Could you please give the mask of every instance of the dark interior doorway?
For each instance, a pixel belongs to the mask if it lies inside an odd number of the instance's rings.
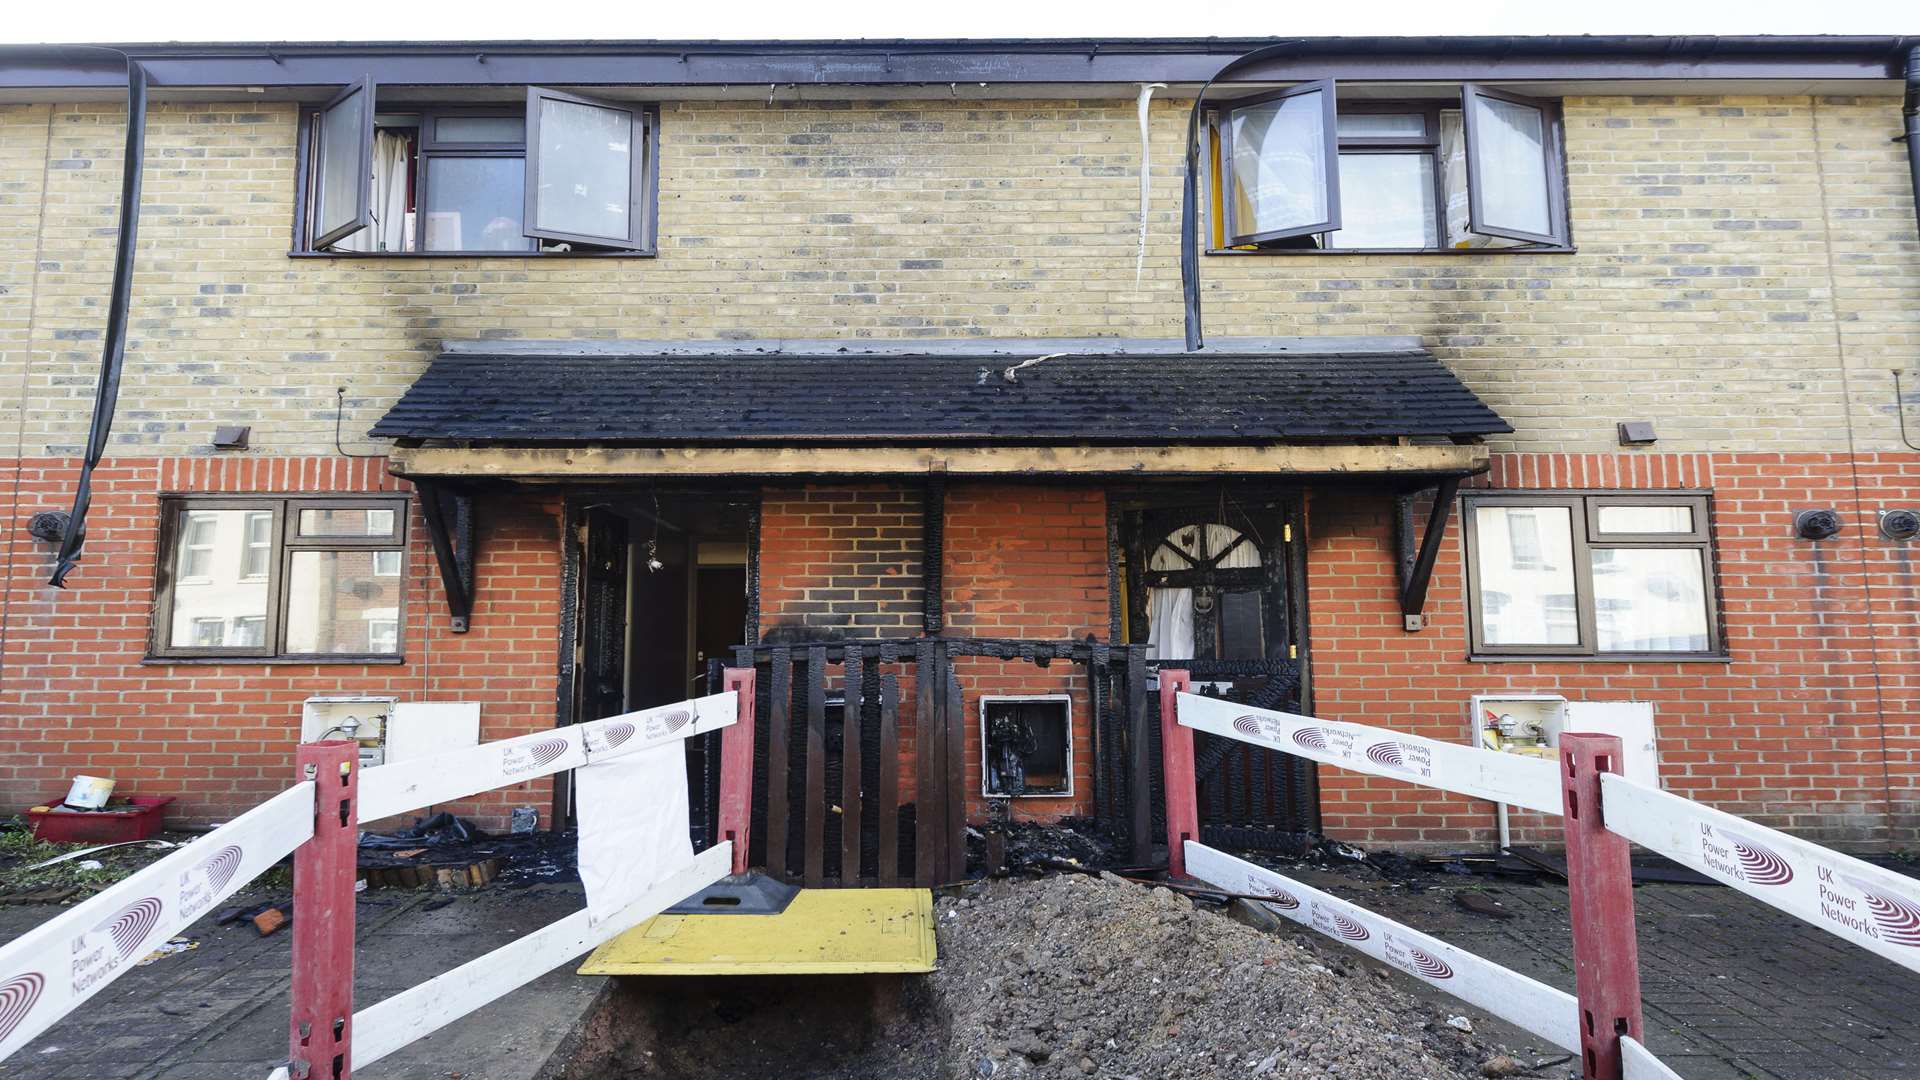
[[[751,639],[750,567],[757,494],[737,492],[694,492],[633,489],[574,497],[571,512],[579,570],[574,720],[578,723],[705,695],[708,657],[728,657],[732,648]],[[705,832],[706,789],[717,783],[709,738],[689,742],[689,769],[697,838]]]

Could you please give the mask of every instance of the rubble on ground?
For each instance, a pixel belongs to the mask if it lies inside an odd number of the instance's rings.
[[[1369,1078],[1474,1077],[1494,1052],[1381,979],[1354,954],[1292,938],[1270,936],[1212,912],[1197,910],[1188,898],[1164,888],[1149,889],[1114,876],[1063,875],[1034,882],[992,882],[938,904],[940,966],[932,985],[948,1023],[945,1055],[951,1075],[981,1077],[1072,1076],[1184,1078]]]

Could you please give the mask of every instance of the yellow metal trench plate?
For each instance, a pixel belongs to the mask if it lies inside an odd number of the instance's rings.
[[[577,971],[583,975],[752,975],[779,974],[921,973],[935,970],[936,950],[931,894],[927,889],[802,889],[779,915],[658,915],[598,947]]]

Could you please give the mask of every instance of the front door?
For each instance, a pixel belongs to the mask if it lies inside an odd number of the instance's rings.
[[[1124,513],[1123,526],[1128,640],[1147,644],[1158,666],[1189,669],[1197,691],[1264,708],[1298,712],[1301,706],[1303,637],[1296,584],[1301,559],[1294,541],[1301,528],[1293,500],[1222,497],[1203,503],[1137,506]],[[1318,807],[1311,761],[1202,733],[1197,737],[1196,760],[1203,831],[1239,846],[1257,845],[1261,833],[1290,834],[1318,829]]]

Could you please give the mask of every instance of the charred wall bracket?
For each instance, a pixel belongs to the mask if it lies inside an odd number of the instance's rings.
[[[1439,480],[1421,537],[1416,547],[1414,536],[1418,490],[1401,492],[1396,497],[1394,527],[1403,629],[1409,632],[1417,632],[1425,627],[1424,606],[1433,570],[1451,516],[1460,481],[1459,477],[1449,476]]]
[[[475,592],[475,535],[471,493],[431,481],[416,481],[426,524],[447,599],[453,633],[465,633],[469,630]]]

